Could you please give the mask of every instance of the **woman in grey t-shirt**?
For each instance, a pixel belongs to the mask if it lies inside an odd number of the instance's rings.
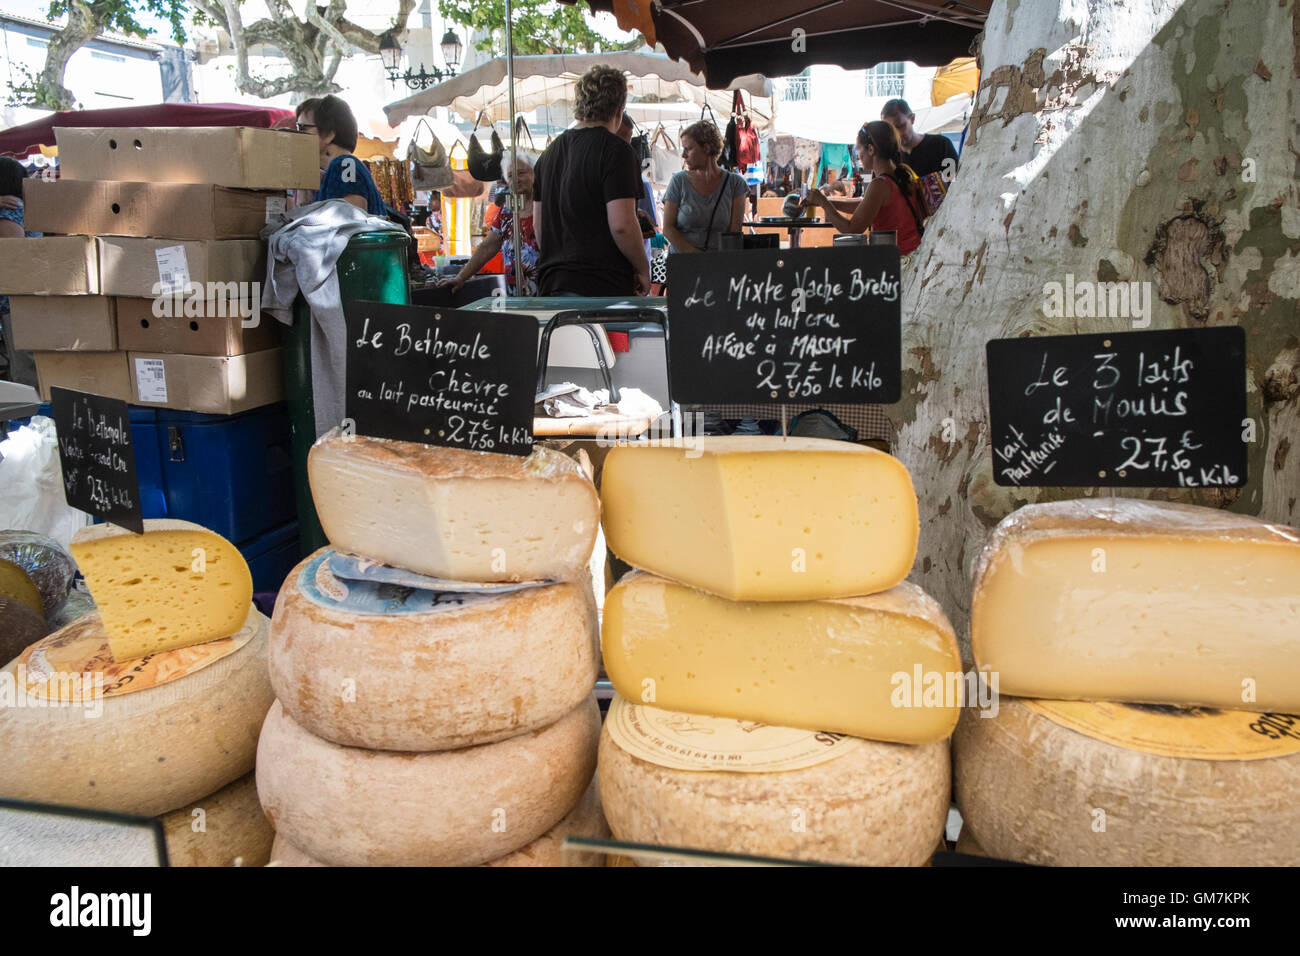
[[[695,252],[719,249],[722,232],[740,232],[750,188],[744,178],[733,172],[724,171],[717,162],[722,150],[722,138],[715,125],[701,120],[682,131],[680,140],[685,170],[674,174],[665,193],[663,231],[670,244],[670,252]]]

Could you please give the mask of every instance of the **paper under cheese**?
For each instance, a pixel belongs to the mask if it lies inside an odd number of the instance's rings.
[[[322,437],[309,453],[308,468],[314,502],[327,538],[336,549],[443,579],[476,582],[545,580],[568,581],[582,577],[594,546],[599,517],[599,504],[593,484],[573,458],[540,446],[528,458],[356,436],[348,437],[336,430]]]
[[[1300,712],[1300,531],[1209,508],[1133,499],[1083,499],[1027,506],[1009,516],[997,528],[977,563],[972,608],[972,650],[979,666],[999,673],[1001,693],[1027,697],[1136,701],[1259,711]]]
[[[602,484],[605,532],[610,549],[631,565],[733,600],[793,601],[862,595],[889,589],[907,577],[915,556],[919,528],[917,503],[910,476],[899,460],[863,445],[823,439],[767,437],[694,438],[688,447],[674,447],[670,441],[617,446],[605,459]]]
[[[224,538],[193,523],[166,519],[149,519],[144,522],[145,533],[139,536],[112,525],[100,525],[82,529],[74,537],[70,549],[83,574],[105,626],[114,658],[121,661],[219,639],[238,632],[249,612],[252,596],[251,574],[240,552]]]
[[[779,602],[734,602],[645,573],[627,575],[605,598],[601,645],[605,667],[615,688],[625,698],[675,710],[906,743],[923,743],[946,738],[955,726],[960,708],[961,666],[955,635],[937,602],[907,581],[884,593],[864,597],[819,601]],[[927,680],[957,693],[922,695]]]

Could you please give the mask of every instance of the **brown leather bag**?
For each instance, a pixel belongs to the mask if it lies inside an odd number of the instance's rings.
[[[458,147],[467,153],[464,144],[458,141],[447,154],[452,168],[453,184],[439,191],[444,198],[460,199],[467,198],[471,199],[478,198],[486,192],[487,184],[477,180],[472,176],[467,167],[468,161],[468,156],[462,159],[458,159],[455,154]]]

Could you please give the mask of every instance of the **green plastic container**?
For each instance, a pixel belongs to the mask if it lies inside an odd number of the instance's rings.
[[[293,324],[283,335],[284,379],[290,422],[301,553],[304,557],[328,543],[320,524],[311,494],[307,470],[307,456],[316,436],[316,422],[313,399],[311,359],[311,313],[301,294],[295,303]],[[411,304],[407,271],[408,235],[398,231],[360,233],[350,240],[337,265],[341,301],[367,300],[398,304]]]

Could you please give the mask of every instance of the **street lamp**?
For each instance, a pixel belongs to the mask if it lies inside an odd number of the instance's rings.
[[[448,28],[440,44],[447,69],[426,70],[422,63],[419,72],[413,72],[409,67],[402,73],[398,73],[402,52],[394,30],[387,31],[380,39],[379,53],[389,80],[393,83],[403,82],[412,90],[421,90],[456,75],[463,47],[455,31]]]

